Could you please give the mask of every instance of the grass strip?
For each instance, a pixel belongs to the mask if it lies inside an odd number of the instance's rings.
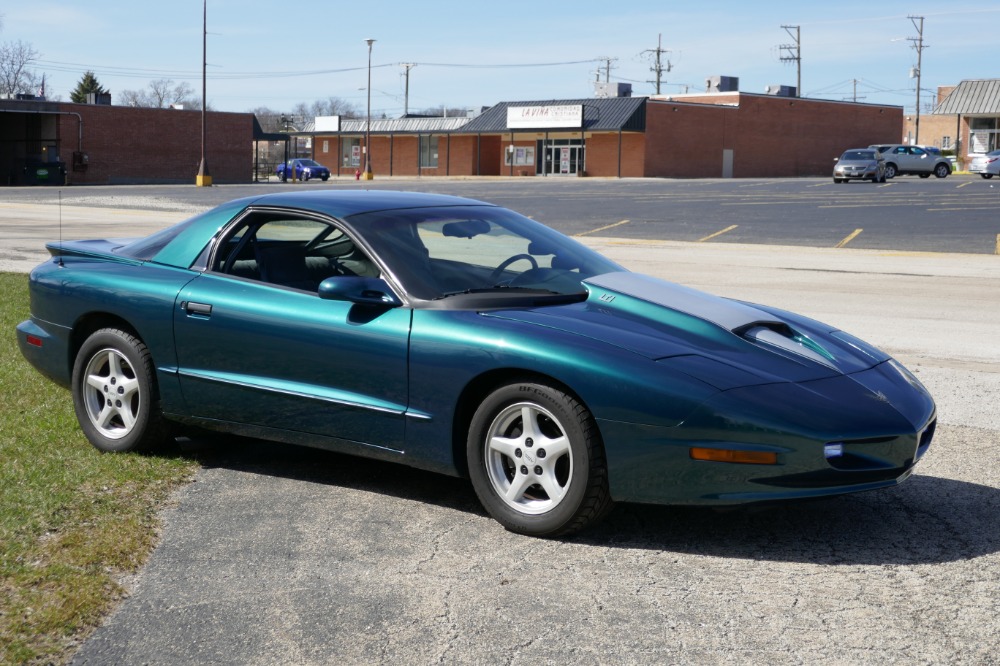
[[[146,560],[157,540],[157,511],[174,487],[191,477],[198,464],[178,457],[100,453],[89,444],[76,423],[70,393],[37,373],[21,356],[15,338],[15,326],[29,315],[27,275],[0,273],[0,335],[5,342],[0,348],[0,528],[0,664],[64,663],[83,640],[126,592],[118,582],[124,574],[136,571]]]

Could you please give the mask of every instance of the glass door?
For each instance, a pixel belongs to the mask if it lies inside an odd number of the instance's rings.
[[[570,176],[577,175],[579,171],[584,170],[584,147],[579,144],[571,144],[566,140],[554,140],[549,142],[540,153],[544,155],[544,161],[540,166],[539,175]]]

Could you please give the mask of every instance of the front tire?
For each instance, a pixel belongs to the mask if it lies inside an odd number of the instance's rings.
[[[983,179],[991,179],[993,176],[993,174],[987,173],[983,173],[981,174],[980,174]]]
[[[470,475],[476,493],[486,510],[508,530],[530,536],[551,537],[570,534],[596,523],[611,507],[604,451],[596,423],[587,408],[570,395],[547,385],[524,381],[501,387],[488,396],[477,410],[470,425],[467,447]]]
[[[110,452],[151,451],[168,442],[168,430],[161,414],[152,358],[147,348],[139,338],[123,330],[108,328],[93,333],[83,344],[75,360],[72,381],[72,390],[75,412],[82,430],[90,442],[100,451]]]
[[[934,173],[935,177],[939,178],[943,178],[947,177],[950,173],[950,168],[945,164],[940,164],[935,168]]]

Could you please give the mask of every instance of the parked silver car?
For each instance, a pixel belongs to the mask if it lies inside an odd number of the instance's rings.
[[[970,173],[979,173],[984,179],[989,179],[996,175],[1000,175],[1000,150],[994,150],[982,155],[977,155],[973,158],[969,168]]]
[[[845,151],[840,158],[835,159],[835,164],[833,172],[833,183],[841,183],[853,179],[870,180],[874,183],[884,183],[886,179],[886,164],[881,153],[877,149],[867,148],[858,148]]]
[[[946,157],[933,154],[921,147],[897,144],[876,144],[868,147],[878,150],[883,155],[886,165],[886,178],[892,178],[898,175],[915,174],[927,179],[932,174],[939,178],[946,178],[952,171],[951,163]]]

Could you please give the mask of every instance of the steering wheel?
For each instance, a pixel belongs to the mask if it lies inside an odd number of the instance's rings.
[[[512,256],[506,259],[497,266],[492,272],[489,279],[490,283],[495,283],[505,269],[515,262],[523,259],[529,261],[534,269],[538,269],[538,263],[534,257],[525,253],[521,253]]]

